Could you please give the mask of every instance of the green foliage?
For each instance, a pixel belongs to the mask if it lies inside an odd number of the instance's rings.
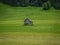
[[[49,1],[45,3],[44,3],[42,7],[44,9],[42,10],[47,10],[51,8],[51,5]]]
[[[60,0],[48,0],[52,3],[51,4],[54,8],[59,10],[60,8]]]

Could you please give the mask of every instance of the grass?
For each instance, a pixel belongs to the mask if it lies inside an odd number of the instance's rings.
[[[24,33],[20,32],[22,33],[18,32],[6,32],[8,33],[4,32],[6,33],[0,33],[0,45],[60,45],[60,34],[47,33]]]
[[[60,19],[60,15],[58,14],[60,14],[60,10],[56,10],[52,8],[52,9],[47,11],[43,11],[40,7],[8,7],[4,6],[6,7],[1,6],[0,10],[1,9],[0,13],[1,11],[0,20],[23,20],[27,17],[31,18],[33,20],[59,20]],[[3,8],[2,9],[2,7],[3,7]],[[2,12],[3,12],[3,13],[2,14]]]
[[[34,22],[35,22],[33,26],[25,26],[24,27],[23,22],[24,21],[20,20],[15,21],[17,20],[13,21],[2,21],[0,24],[0,28],[1,26],[0,31],[1,32],[7,32],[5,31],[9,32],[13,32],[11,31],[16,32],[37,32],[41,33],[42,32],[55,33],[60,33],[60,23],[57,23],[60,21],[57,22],[53,20],[52,21],[46,20],[47,21],[43,20],[34,20]]]
[[[12,7],[7,5],[1,4],[0,5],[1,6],[0,9],[1,9],[0,14],[0,32],[5,32],[3,31],[8,32],[13,32],[11,31],[16,32],[16,31],[19,32],[47,32],[50,33],[48,32],[52,33],[50,32],[54,33],[52,32],[59,33],[60,33],[60,17],[59,13],[60,15],[60,10],[56,10],[52,8],[50,10],[46,11],[43,10],[39,7]],[[34,25],[32,26],[26,26],[22,25],[24,24],[24,19],[27,18],[28,17],[33,21]],[[2,14],[2,12],[3,12],[3,13]]]
[[[43,10],[39,7],[13,7],[6,5],[0,3],[0,45],[60,45],[60,10],[56,10],[52,8],[50,10],[46,11]],[[34,25],[32,26],[24,26],[24,19],[27,18],[28,16],[31,20],[32,19]]]

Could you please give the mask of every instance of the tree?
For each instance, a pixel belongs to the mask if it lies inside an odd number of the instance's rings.
[[[43,10],[47,10],[51,8],[51,6],[49,2],[45,2],[42,7],[43,7]]]
[[[60,9],[60,0],[50,0],[51,5],[56,9]]]

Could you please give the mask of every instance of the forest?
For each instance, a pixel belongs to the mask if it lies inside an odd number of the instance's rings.
[[[30,6],[37,7],[43,7],[44,10],[47,10],[51,8],[52,7],[59,10],[60,8],[60,0],[0,0],[0,3],[6,4],[11,6],[22,7],[26,7]]]

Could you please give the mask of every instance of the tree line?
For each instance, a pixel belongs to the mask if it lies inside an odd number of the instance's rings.
[[[50,7],[54,7],[56,9],[60,9],[60,0],[0,0],[1,3],[7,4],[13,6],[18,6],[25,7],[32,6],[39,7],[43,7],[43,9],[50,9]]]

